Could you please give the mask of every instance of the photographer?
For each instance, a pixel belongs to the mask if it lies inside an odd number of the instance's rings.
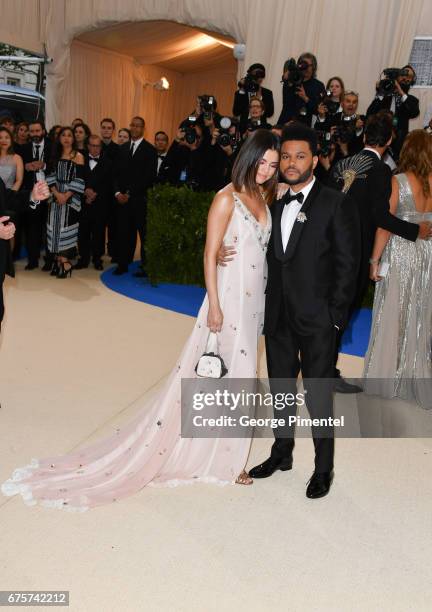
[[[248,119],[244,122],[240,121],[240,133],[243,139],[257,129],[271,129],[272,126],[265,120],[265,109],[263,101],[254,96],[250,98],[249,105],[249,112]]]
[[[393,123],[396,133],[396,137],[392,144],[392,149],[396,160],[397,160],[405,138],[409,130],[409,120],[415,118],[419,115],[419,101],[415,96],[408,94],[410,87],[415,84],[416,76],[414,69],[410,65],[406,65],[402,69],[392,68],[385,69],[383,72],[384,77],[376,84],[377,95],[367,110],[366,117],[373,115],[382,110],[390,110],[394,113]]]
[[[232,117],[221,117],[217,125],[212,131],[211,148],[211,152],[209,160],[212,171],[211,175],[212,181],[212,189],[218,190],[230,182],[232,169],[236,158],[242,143],[237,119]]]
[[[326,94],[317,106],[317,116],[313,118],[316,120],[313,126],[317,129],[321,129],[316,124],[325,122],[342,110],[341,104],[344,96],[345,89],[344,84],[341,78],[336,76],[328,80],[326,87]]]
[[[317,70],[317,61],[315,56],[310,53],[303,53],[298,59],[297,64],[293,58],[285,62],[282,80],[283,84],[283,105],[281,113],[277,123],[284,124],[293,119],[311,126],[313,114],[317,112],[317,108],[319,103],[326,95],[324,84],[315,78]]]
[[[259,63],[255,63],[250,66],[245,77],[238,82],[238,89],[235,93],[233,107],[233,115],[239,118],[241,126],[246,124],[248,119],[250,101],[252,97],[257,98],[262,101],[265,111],[264,118],[268,118],[274,115],[274,105],[273,94],[271,90],[262,87],[262,83],[265,77],[265,66]]]
[[[365,116],[357,115],[358,103],[358,93],[351,91],[344,93],[341,103],[341,111],[331,115],[326,116],[324,121],[317,121],[315,124],[315,130],[326,133],[327,139],[336,144],[335,153],[335,162],[342,158],[359,152],[363,147],[363,132],[365,121]]]
[[[158,182],[169,183],[175,186],[187,185],[191,188],[198,191],[209,191],[220,188],[224,171],[221,167],[223,158],[215,156],[214,145],[212,146],[212,138],[211,134],[214,130],[213,122],[214,118],[202,120],[197,116],[191,115],[181,123],[171,146],[159,171]],[[203,125],[204,121],[210,125]]]

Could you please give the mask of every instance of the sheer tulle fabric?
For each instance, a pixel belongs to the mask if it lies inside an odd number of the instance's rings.
[[[208,482],[222,485],[232,483],[245,466],[250,448],[250,439],[204,438],[181,438],[181,378],[195,378],[194,368],[205,347],[208,336],[207,320],[208,300],[206,295],[193,330],[163,388],[152,401],[144,403],[133,420],[110,436],[94,444],[70,454],[32,460],[28,466],[16,469],[10,479],[1,485],[3,494],[8,496],[20,494],[27,505],[40,505],[81,512],[93,507],[120,500],[147,486],[173,486],[198,482]],[[257,340],[262,330],[264,309],[264,291],[266,280],[266,250],[271,228],[271,216],[267,209],[267,227],[261,226],[242,203],[238,196],[234,195],[234,210],[224,238],[225,243],[236,245],[238,252],[235,259],[226,266],[218,268],[218,287],[224,318],[223,329],[219,335],[219,350],[228,368],[228,378],[255,378],[257,362]]]

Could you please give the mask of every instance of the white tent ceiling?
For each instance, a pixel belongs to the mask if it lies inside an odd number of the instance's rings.
[[[214,68],[224,64],[232,65],[235,61],[232,54],[233,40],[229,37],[208,32],[170,21],[149,21],[145,22],[130,22],[94,31],[87,32],[77,37],[79,41],[126,55],[132,56],[139,63],[145,65],[156,65],[183,73],[197,72]]]

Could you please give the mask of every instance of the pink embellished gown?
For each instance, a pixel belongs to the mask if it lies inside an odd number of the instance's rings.
[[[172,486],[200,482],[220,484],[233,483],[246,465],[251,442],[250,438],[181,438],[181,378],[196,378],[194,369],[205,348],[209,331],[207,327],[208,299],[206,295],[201,307],[193,330],[164,386],[154,399],[145,403],[132,421],[109,437],[67,455],[33,459],[29,465],[17,469],[1,488],[5,496],[20,494],[27,505],[37,504],[72,511],[81,511],[125,498],[147,486]],[[263,327],[264,311],[264,293],[266,281],[266,250],[271,231],[271,216],[267,207],[267,226],[262,226],[248,210],[237,195],[233,193],[234,205],[233,212],[224,237],[224,244],[236,245],[237,255],[227,266],[218,268],[218,291],[224,318],[222,330],[218,335],[219,351],[228,369],[227,378],[255,378],[257,367],[257,343]]]

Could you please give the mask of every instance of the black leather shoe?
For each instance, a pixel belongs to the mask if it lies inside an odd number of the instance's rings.
[[[76,270],[87,269],[89,264],[82,260],[78,260],[78,262],[74,265],[74,269]]]
[[[29,263],[25,266],[25,270],[33,270],[38,268],[38,263]]]
[[[94,262],[94,268],[97,270],[102,271],[104,268],[102,263],[99,259],[98,261]]]
[[[272,475],[276,470],[286,471],[292,469],[292,459],[285,458],[281,459],[276,459],[271,457],[265,461],[249,470],[249,475],[253,478],[266,478]]]
[[[140,269],[133,273],[133,277],[138,278],[147,278],[148,276],[146,272],[144,270]]]
[[[124,268],[119,266],[113,271],[113,275],[119,276],[117,275],[122,275],[128,272],[127,268]]]
[[[336,393],[351,394],[359,393],[363,391],[361,387],[357,385],[349,383],[342,377],[339,377],[334,380],[334,384],[333,388]]]
[[[306,491],[306,496],[311,499],[314,499],[322,497],[328,494],[333,480],[334,474],[332,470],[331,472],[319,473],[314,472],[308,484]]]
[[[51,261],[47,261],[42,267],[41,270],[45,272],[50,272],[52,268],[53,264]]]

